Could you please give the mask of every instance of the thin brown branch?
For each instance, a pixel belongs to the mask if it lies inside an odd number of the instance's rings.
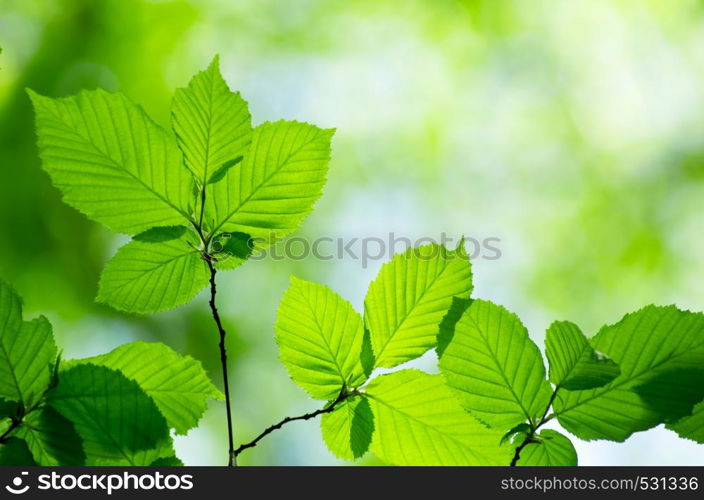
[[[286,417],[279,422],[269,427],[254,439],[248,443],[240,445],[234,453],[235,457],[247,449],[255,447],[259,441],[271,433],[282,428],[285,424],[296,421],[309,420],[318,416],[321,415],[332,412],[340,403],[352,395],[354,393],[347,393],[345,389],[343,389],[335,400],[327,406],[318,410],[295,417]]]
[[[216,270],[211,258],[205,254],[204,259],[208,265],[210,273],[210,289],[211,291],[209,303],[213,318],[216,324],[219,335],[219,346],[224,389],[226,404],[228,435],[228,466],[236,466],[236,454],[234,450],[233,429],[231,403],[228,377],[226,345],[225,344],[226,332],[223,326],[216,303],[216,296],[217,292],[216,283]]]
[[[538,429],[543,425],[549,421],[553,417],[548,417],[548,413],[553,404],[559,389],[558,386],[553,392],[540,420],[537,425],[531,426],[531,430],[527,434],[524,440],[515,450],[510,466],[516,466],[520,458],[520,453],[526,446],[534,441],[533,439]]]

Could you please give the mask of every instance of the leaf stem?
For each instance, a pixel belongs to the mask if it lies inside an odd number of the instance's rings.
[[[553,404],[560,387],[556,387],[552,394],[540,420],[537,425],[533,426],[531,421],[531,429],[527,434],[523,441],[516,449],[510,465],[512,467],[516,466],[520,458],[520,453],[526,446],[532,442],[536,432],[540,427],[552,419],[552,415],[548,416],[548,413]]]
[[[217,326],[220,340],[219,343],[221,365],[226,403],[228,438],[228,466],[237,466],[236,455],[234,449],[232,414],[228,377],[227,360],[227,355],[225,342],[226,332],[222,324],[218,309],[216,303],[216,296],[217,292],[216,283],[216,270],[210,257],[206,254],[204,258],[209,268],[210,274],[210,286],[211,294],[209,302],[213,318]]]
[[[279,422],[267,428],[253,440],[245,444],[240,445],[234,453],[235,458],[241,453],[247,449],[255,447],[259,441],[271,433],[282,428],[285,424],[296,421],[309,420],[323,414],[330,413],[342,402],[346,399],[356,394],[355,392],[348,393],[344,387],[343,388],[337,398],[330,404],[318,410],[295,417],[286,417]]]

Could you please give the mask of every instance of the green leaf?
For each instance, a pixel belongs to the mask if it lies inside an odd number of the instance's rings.
[[[209,177],[225,164],[244,154],[248,151],[252,138],[251,118],[246,101],[236,92],[232,92],[220,74],[218,57],[215,57],[208,68],[194,76],[187,87],[176,90],[173,101],[172,118],[173,129],[176,133],[179,146],[183,153],[186,166],[191,170],[201,185],[213,180]]]
[[[15,331],[19,329],[22,323],[22,300],[12,287],[4,281],[0,279],[0,332]]]
[[[160,458],[156,460],[149,465],[152,467],[180,467],[184,465],[180,459],[175,456],[166,457]]]
[[[456,325],[468,307],[471,305],[472,299],[466,299],[455,297],[453,297],[451,306],[447,313],[443,318],[439,326],[439,330],[437,338],[437,342],[436,351],[438,359],[441,359],[445,350],[452,340],[455,332]]]
[[[173,454],[167,424],[153,400],[134,382],[118,371],[101,366],[81,364],[60,372],[60,384],[50,395],[49,404],[65,417],[73,422],[76,430],[83,440],[88,465],[149,465],[156,459]]]
[[[209,275],[207,264],[202,260],[198,247],[198,240],[195,234],[189,231],[177,238],[155,243],[144,240],[144,236],[139,236],[119,249],[116,255],[108,262],[101,276],[97,300],[119,310],[136,313],[146,313],[167,310],[190,301],[208,283]],[[150,239],[155,235],[154,230],[150,230]]]
[[[527,444],[521,452],[517,466],[577,466],[578,463],[576,450],[570,440],[565,436],[558,432],[553,430],[545,429],[537,437],[537,442]]]
[[[467,255],[461,247],[454,251],[448,251],[443,245],[429,244],[395,255],[393,259],[384,265],[376,279],[371,283],[365,299],[365,323],[370,333],[376,367],[393,367],[419,356],[436,345],[440,322],[452,305],[453,297],[469,298],[472,288],[471,268]]]
[[[704,444],[704,401],[702,401],[693,408],[692,414],[666,427],[676,432],[680,436],[684,438],[689,439],[701,444]]]
[[[37,465],[34,460],[26,442],[16,437],[9,437],[4,443],[0,443],[0,466],[32,466]]]
[[[284,295],[278,310],[275,328],[280,357],[293,380],[313,397],[319,399],[333,399],[338,396],[343,386],[355,387],[367,380],[360,361],[360,356],[364,332],[362,319],[349,303],[325,286],[291,277],[291,285]]]
[[[158,243],[165,242],[182,238],[189,230],[184,226],[165,226],[163,227],[155,227],[141,233],[133,237],[134,240],[143,242],[154,243]]]
[[[530,425],[524,422],[517,425],[512,428],[503,435],[500,442],[502,444],[509,442],[514,442],[519,435],[525,437],[529,434],[532,429]]]
[[[704,363],[704,315],[680,310],[673,306],[661,307],[649,306],[627,315],[616,324],[603,327],[591,342],[593,348],[608,354],[620,367],[621,375],[605,386],[591,390],[559,392],[554,405],[555,413],[563,427],[583,440],[604,439],[623,441],[634,432],[646,430],[682,414],[682,404],[691,404],[693,391],[700,394],[699,400],[704,398],[701,393],[704,387],[696,387],[697,380],[680,382],[690,385],[686,400],[682,400],[683,392],[679,390],[669,390],[660,394],[656,406],[641,395],[649,383],[663,383],[661,377],[664,373],[676,370],[700,370]],[[672,409],[674,413],[669,415],[668,408]]]
[[[41,396],[50,383],[53,365],[57,354],[50,323],[43,315],[29,322],[22,322],[21,299],[8,284],[0,280],[0,396],[8,400],[21,402],[26,407],[33,405]]]
[[[10,418],[18,414],[19,403],[14,401],[8,401],[4,399],[0,398],[0,420],[7,418]]]
[[[212,184],[216,183],[225,178],[226,175],[230,168],[238,164],[243,160],[243,156],[239,156],[233,160],[231,160],[226,162],[211,175],[207,182],[208,184]]]
[[[77,466],[84,465],[86,457],[82,447],[82,442],[72,423],[51,407],[45,407],[27,415],[16,432],[16,436],[25,440],[37,465],[46,466],[72,465]]]
[[[674,423],[691,414],[694,408],[704,397],[704,367],[699,368],[680,368],[661,372],[641,384],[635,386],[633,390],[639,395],[643,404],[660,415],[661,422],[668,423]]]
[[[429,375],[417,370],[404,370],[378,377],[370,382],[365,391],[373,412],[375,431],[370,449],[382,460],[395,465],[504,465],[510,462],[512,451],[510,447],[499,445],[502,433],[488,428],[473,418],[459,406],[454,396],[447,388],[440,375]]]
[[[545,377],[545,370],[539,349],[531,340],[526,329],[516,315],[488,301],[474,300],[456,323],[454,334],[441,359],[439,365],[449,385],[456,393],[462,406],[475,416],[489,425],[505,431],[527,420],[535,423],[547,407],[552,391]]]
[[[616,364],[605,355],[594,350],[578,326],[571,322],[555,322],[548,328],[546,336],[546,354],[550,364],[549,377],[551,382],[561,389],[572,390],[582,390],[600,387],[610,382],[620,374],[620,370]]]
[[[374,430],[374,418],[368,400],[362,397],[354,397],[344,401],[337,406],[333,412],[324,414],[321,421],[321,428],[324,441],[331,452],[340,458],[347,460],[354,460],[363,456],[369,448]]]
[[[48,98],[29,91],[35,109],[38,143],[44,167],[63,194],[65,202],[116,232],[136,234],[155,226],[179,225],[187,220],[193,179],[185,167],[174,137],[151,120],[141,108],[121,94],[111,94],[99,89],[91,91],[83,91],[75,96],[57,99]]]
[[[228,232],[239,232],[251,235],[255,243],[255,250],[265,249],[296,229],[312,209],[313,205],[321,194],[327,172],[330,155],[330,142],[334,131],[299,122],[279,121],[272,123],[266,122],[256,127],[253,132],[251,148],[239,167],[229,169],[223,180],[214,184],[206,199],[206,221],[213,226],[211,233]]]
[[[153,399],[170,427],[175,429],[178,434],[184,434],[190,429],[196,427],[207,406],[208,398],[223,400],[224,396],[216,388],[209,379],[200,362],[189,356],[182,356],[164,344],[159,343],[134,342],[118,347],[109,353],[86,359],[69,361],[65,366],[88,363],[118,370],[128,378],[138,383],[142,390]]]
[[[251,255],[254,247],[254,243],[250,235],[243,233],[235,232],[237,233],[222,233],[213,239],[212,247],[215,252],[216,261],[215,265],[220,270],[230,270],[235,268],[244,263]]]

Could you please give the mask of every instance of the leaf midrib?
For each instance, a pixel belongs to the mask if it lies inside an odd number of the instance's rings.
[[[341,381],[344,386],[345,382],[345,376],[336,355],[332,353],[332,348],[323,332],[323,326],[319,323],[318,318],[314,311],[312,306],[308,300],[305,300],[306,305],[308,308],[313,318],[319,334],[322,339],[324,344],[328,351],[341,378]],[[327,309],[327,300],[325,300],[325,312]],[[344,326],[348,325],[346,321]]]
[[[382,356],[388,346],[401,329],[416,308],[422,301],[425,296],[447,269],[450,265],[451,259],[449,258],[445,260],[445,264],[440,272],[435,276],[427,287],[423,291],[418,299],[414,302],[412,306],[404,315],[398,325],[390,335],[379,351],[379,353],[375,355],[376,360],[375,367],[379,367],[382,359]]]
[[[468,314],[468,318],[474,325],[479,332],[484,342],[492,360],[495,364],[498,371],[507,387],[529,422],[533,423],[533,418],[525,407],[509,382],[496,355],[491,348],[490,344],[484,334],[483,330],[474,317]],[[503,314],[500,318],[499,326],[500,326]]]
[[[70,133],[79,138],[87,144],[103,157],[108,160],[109,163],[113,165],[113,170],[126,174],[164,203],[176,211],[188,220],[187,214],[181,209],[148,185],[144,181],[128,170],[95,144],[88,138],[73,129],[71,124],[67,123],[62,116],[58,115],[54,111],[49,111],[53,117],[63,125]],[[114,128],[114,119],[110,113],[110,119]],[[168,133],[159,127],[164,134]],[[147,121],[152,118],[146,117]],[[154,122],[153,125],[158,126]]]
[[[264,186],[276,175],[287,166],[291,158],[299,153],[303,148],[316,141],[318,137],[317,133],[310,140],[301,145],[289,154],[274,171],[263,180],[245,199],[240,201],[238,205],[230,212],[222,220],[211,232],[211,234],[216,234],[223,225],[229,222],[232,217],[246,204],[253,198],[260,189]]]
[[[591,346],[586,338],[582,338],[582,340],[586,341],[582,344],[582,348],[579,354],[577,361],[567,370],[559,384],[556,384],[556,387],[561,388],[564,383],[568,380],[570,376],[574,371],[584,356],[585,351],[590,350],[595,350]],[[578,329],[578,333],[583,336],[584,334]]]
[[[124,283],[115,286],[112,290],[115,291],[121,291],[125,287],[132,284],[139,279],[144,279],[145,275],[155,272],[158,269],[165,267],[173,262],[183,258],[190,257],[200,252],[191,250],[186,253],[181,254],[172,257],[167,260],[141,272],[140,273],[137,278],[126,279]]]

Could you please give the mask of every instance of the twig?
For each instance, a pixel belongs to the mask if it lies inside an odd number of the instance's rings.
[[[521,451],[529,444],[533,442],[533,438],[537,430],[543,425],[553,418],[546,418],[551,407],[556,397],[559,387],[557,387],[552,394],[545,410],[538,424],[532,427],[521,444],[516,449],[512,460],[510,464],[511,467],[517,466],[520,456]]]
[[[344,387],[343,389],[335,400],[327,406],[318,410],[300,416],[292,417],[287,417],[275,424],[269,427],[253,440],[248,443],[240,445],[234,453],[235,458],[236,457],[245,450],[256,446],[259,441],[269,434],[281,428],[286,424],[294,421],[309,420],[323,414],[330,413],[343,401],[355,393],[347,393]]]
[[[209,302],[213,318],[217,326],[220,340],[219,343],[221,365],[226,404],[228,435],[228,466],[237,466],[236,457],[237,455],[234,450],[233,430],[231,404],[228,378],[227,361],[227,355],[225,343],[226,332],[222,324],[221,319],[216,304],[216,270],[209,256],[204,256],[204,259],[208,265],[210,272],[210,282],[211,296]]]

